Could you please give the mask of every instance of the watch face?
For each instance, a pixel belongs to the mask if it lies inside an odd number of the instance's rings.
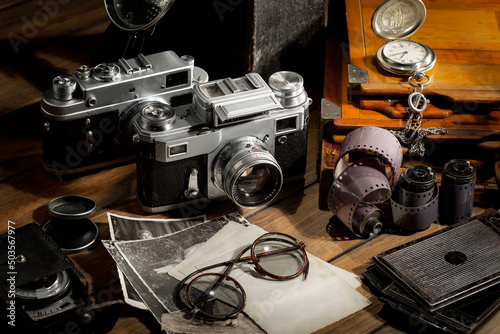
[[[381,46],[377,52],[376,58],[379,65],[387,71],[399,75],[410,75],[416,71],[424,72],[432,68],[436,61],[436,56],[433,50],[429,47],[419,42],[408,40],[396,40]]]
[[[389,60],[395,63],[412,65],[417,63],[423,61],[429,53],[428,49],[423,46],[422,44],[406,40],[401,41],[394,41],[386,44],[382,52],[384,57]]]

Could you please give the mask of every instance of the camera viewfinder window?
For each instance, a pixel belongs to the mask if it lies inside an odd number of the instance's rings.
[[[281,133],[290,131],[298,129],[297,128],[298,115],[282,119],[278,119],[276,122],[276,134],[280,134]]]
[[[170,157],[179,155],[188,153],[187,152],[187,144],[182,144],[174,146],[169,146],[169,155]]]
[[[201,89],[205,94],[207,96],[211,98],[217,97],[225,95],[225,94],[219,86],[214,84],[211,84],[207,85],[203,85],[201,88]]]
[[[181,85],[186,85],[189,83],[188,76],[188,71],[182,71],[184,72],[179,72],[171,74],[166,75],[166,87],[169,88]]]

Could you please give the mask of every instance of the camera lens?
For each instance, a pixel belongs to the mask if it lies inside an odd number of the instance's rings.
[[[272,173],[267,166],[262,165],[251,167],[243,172],[236,182],[236,191],[238,191],[240,195],[247,197],[253,197],[260,193],[268,187],[272,178]]]
[[[282,182],[282,173],[280,167],[263,142],[256,138],[252,137],[245,137],[225,146],[216,158],[214,166],[214,179],[215,183],[220,189],[224,190],[228,197],[237,204],[244,207],[255,207],[264,205],[272,201],[276,196],[281,188]]]

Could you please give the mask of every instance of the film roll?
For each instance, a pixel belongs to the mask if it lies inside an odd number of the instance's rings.
[[[381,159],[390,169],[388,176],[392,189],[397,181],[397,175],[402,162],[403,157],[402,148],[397,138],[387,130],[378,127],[368,126],[356,129],[347,134],[341,145],[338,160],[334,170],[335,178],[341,173],[347,163],[346,157],[357,153],[361,153],[367,155],[375,156]]]
[[[359,235],[363,235],[380,232],[382,226],[380,221],[381,213],[372,203],[378,203],[383,202],[389,199],[391,195],[391,190],[386,176],[379,171],[373,168],[365,166],[353,164],[344,171],[342,173],[333,184],[329,192],[328,201],[329,208],[350,230]]]
[[[383,227],[381,222],[382,212],[375,204],[385,202],[391,197],[392,189],[396,185],[397,176],[402,160],[402,148],[396,137],[386,130],[378,127],[361,127],[350,132],[342,142],[339,155],[334,170],[334,180],[328,195],[328,208],[336,215],[339,220],[358,236],[365,236],[375,233],[379,233]]]
[[[454,159],[447,162],[443,169],[440,189],[439,210],[439,219],[440,223],[448,224],[452,224],[471,218],[474,201],[476,173],[476,168],[470,161],[459,159]]]
[[[403,230],[412,231],[418,231],[428,228],[436,219],[438,215],[438,202],[439,190],[435,173],[432,168],[421,165],[415,165],[406,169],[399,177],[395,188],[391,197],[391,209],[394,224]]]

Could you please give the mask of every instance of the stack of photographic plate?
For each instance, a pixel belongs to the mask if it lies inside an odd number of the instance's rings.
[[[491,314],[497,309],[500,303],[500,213],[491,209],[484,214],[453,225],[370,258],[373,264],[364,274],[380,298],[394,309],[433,327],[450,333],[470,333]]]

